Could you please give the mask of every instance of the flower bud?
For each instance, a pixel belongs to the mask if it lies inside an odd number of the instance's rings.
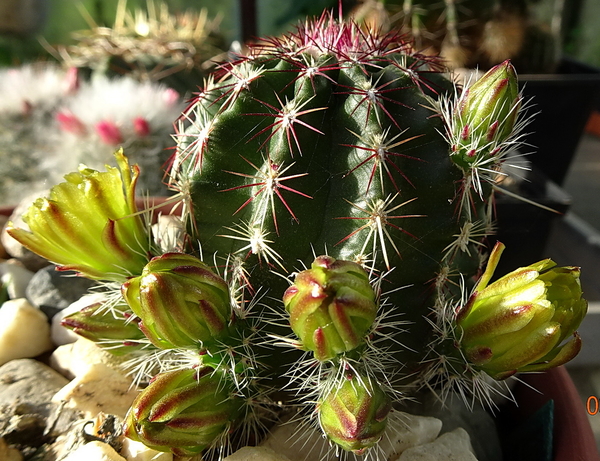
[[[333,388],[318,405],[319,422],[322,429],[329,439],[345,450],[360,455],[373,446],[381,439],[386,427],[388,414],[391,409],[391,401],[378,384],[367,377],[350,374],[338,388]]]
[[[119,281],[123,281],[129,276],[140,273],[147,261],[150,248],[148,232],[142,218],[138,215],[135,200],[135,187],[139,173],[138,166],[131,167],[120,149],[115,154],[119,168],[107,167],[107,172],[101,172],[81,166],[78,172],[71,173],[65,176],[66,181],[53,187],[50,192],[50,198],[40,198],[33,203],[23,216],[31,231],[9,227],[8,233],[27,248],[67,270],[74,270],[89,278]]]
[[[135,117],[133,120],[133,124],[134,130],[137,136],[142,137],[147,137],[151,132],[151,128],[149,122],[145,118],[141,117]]]
[[[109,310],[105,308],[101,302],[97,302],[85,307],[79,311],[66,316],[61,320],[61,325],[72,330],[76,334],[95,342],[102,348],[115,355],[123,355],[142,347],[140,340],[145,338],[136,321],[126,311],[126,306],[116,306]]]
[[[143,443],[150,448],[165,452],[170,451],[178,456],[194,456],[210,446],[225,432],[230,430],[240,416],[243,401],[232,392],[233,388],[220,373],[209,367],[198,369],[187,369],[170,371],[159,374],[152,381],[135,399],[126,417],[124,425],[124,434],[129,438]]]
[[[461,331],[460,344],[466,358],[479,369],[497,379],[502,379],[520,371],[538,371],[561,365],[572,359],[581,349],[581,341],[576,331],[587,311],[587,302],[583,297],[579,279],[580,271],[574,267],[557,267],[556,263],[548,259],[514,271],[488,285],[504,248],[499,242],[493,250],[486,269],[467,305],[459,312],[456,322]]]
[[[140,328],[153,344],[160,348],[167,349],[179,347],[193,347],[210,345],[214,340],[225,335],[232,312],[227,284],[223,279],[210,270],[208,266],[193,256],[179,253],[167,253],[161,256],[153,258],[144,268],[141,276],[133,278],[122,285],[123,296],[134,313],[141,319]]]
[[[78,136],[82,136],[86,135],[87,130],[85,124],[76,116],[70,112],[66,111],[61,111],[56,114],[56,119],[59,123],[59,127],[64,131],[74,134]]]
[[[465,89],[456,105],[453,117],[451,137],[453,141],[452,151],[452,159],[464,168],[476,161],[486,160],[495,154],[500,144],[507,140],[512,134],[521,105],[522,97],[519,93],[516,71],[508,60],[491,69],[469,88]]]
[[[283,297],[285,307],[290,316],[290,325],[295,334],[300,338],[303,348],[314,352],[315,358],[321,361],[329,360],[344,352],[353,350],[364,342],[365,336],[374,322],[377,311],[376,296],[369,282],[368,276],[361,266],[353,262],[334,259],[328,256],[318,256],[311,265],[311,269],[300,272],[296,277],[293,285],[287,289]]]
[[[95,126],[95,130],[99,137],[102,142],[106,144],[116,146],[124,142],[123,136],[120,129],[114,122],[105,120],[98,122]]]

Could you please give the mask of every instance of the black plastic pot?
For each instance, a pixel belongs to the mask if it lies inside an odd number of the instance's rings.
[[[563,58],[555,74],[523,74],[518,76],[526,100],[532,99],[533,106],[530,113],[538,113],[525,130],[528,134],[524,141],[529,145],[523,152],[533,152],[528,158],[556,184],[562,185],[588,119],[600,94],[600,69],[567,58]]]
[[[496,197],[497,232],[489,239],[492,245],[497,241],[504,243],[506,247],[497,270],[496,274],[505,274],[517,268],[531,264],[547,257],[544,252],[553,222],[566,213],[571,203],[571,198],[557,185],[541,172],[537,165],[533,165],[526,181],[521,182],[515,186],[507,188],[511,193],[523,198],[522,200],[498,191]],[[554,212],[535,205],[531,202],[556,211]]]
[[[572,380],[564,366],[543,373],[521,375],[513,393],[517,404],[506,404],[496,419],[503,444],[503,452],[505,461],[600,461],[593,432],[583,403]]]

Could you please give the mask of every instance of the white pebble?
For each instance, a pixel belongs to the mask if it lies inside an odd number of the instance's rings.
[[[436,418],[427,416],[412,415],[404,412],[393,411],[389,416],[386,432],[379,444],[381,452],[385,453],[385,460],[395,461],[407,449],[429,443],[435,440],[442,428],[442,421]]]
[[[57,347],[50,357],[49,362],[50,366],[64,376],[70,379],[85,373],[90,364],[97,363],[101,363],[121,371],[119,366],[127,357],[118,357],[108,352],[97,346],[95,342],[79,336],[76,342]]]
[[[35,357],[49,350],[53,347],[50,335],[50,327],[46,315],[38,309],[30,305],[26,299],[19,298],[6,301],[0,308],[0,366],[14,359]]]
[[[396,461],[401,453],[407,449],[434,441],[442,428],[442,421],[434,417],[411,415],[407,413],[396,411],[392,411],[389,416],[388,425],[385,433],[378,445],[377,451],[380,458],[389,461]],[[331,448],[330,444],[320,431],[312,427],[303,426],[296,420],[277,427],[261,445],[271,448],[276,452],[286,456],[292,461],[310,461],[314,459],[329,460],[336,460],[335,450]]]
[[[444,434],[438,437],[435,441],[416,447],[411,448],[403,452],[397,461],[478,461],[473,452],[468,433],[463,428],[458,428],[453,431]]]
[[[132,386],[132,380],[122,372],[102,363],[93,363],[53,396],[52,401],[57,403],[64,401],[66,406],[83,412],[85,418],[92,418],[100,412],[116,415],[123,418],[137,395],[139,391]]]
[[[231,455],[223,459],[223,461],[291,461],[287,457],[277,453],[271,449],[263,446],[259,447],[248,447],[248,446],[240,449]]]
[[[126,461],[126,459],[121,456],[109,445],[105,443],[97,441],[93,441],[81,446],[77,449],[69,454],[63,461]]]
[[[5,285],[10,299],[25,298],[25,294],[26,288],[34,273],[27,269],[15,260],[10,260],[0,263],[0,282]]]
[[[291,421],[280,425],[273,429],[267,438],[261,444],[261,446],[268,448],[292,461],[306,461],[319,460],[323,461],[335,458],[326,455],[332,451],[326,438],[322,435],[321,431],[315,428],[302,425],[299,421]]]
[[[143,443],[126,438],[124,438],[122,448],[120,452],[121,456],[125,457],[129,461],[173,461],[173,454],[169,452],[160,452],[147,447]]]

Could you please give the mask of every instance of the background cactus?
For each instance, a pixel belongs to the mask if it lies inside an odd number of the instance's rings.
[[[138,381],[147,381],[159,372],[133,405],[126,422],[126,433],[155,448],[185,455],[213,448],[220,455],[229,447],[224,436],[239,433],[238,443],[256,442],[265,431],[261,422],[299,399],[303,410],[338,448],[360,454],[376,446],[389,424],[390,401],[397,405],[403,392],[427,387],[445,398],[458,385],[461,394],[491,402],[486,382],[486,361],[511,346],[510,339],[494,350],[495,334],[479,335],[477,344],[461,345],[461,334],[479,323],[471,317],[457,325],[457,314],[468,309],[468,296],[485,261],[485,237],[493,230],[493,185],[508,151],[515,145],[522,122],[516,115],[522,106],[513,68],[508,61],[494,68],[470,90],[457,91],[437,59],[421,55],[395,34],[364,33],[356,24],[336,21],[329,13],[283,37],[270,39],[251,46],[247,55],[222,65],[184,112],[177,125],[177,149],[169,165],[169,186],[180,193],[170,200],[182,203],[186,234],[173,246],[189,254],[159,253],[148,228],[118,245],[136,264],[108,277],[132,310],[125,313],[117,295],[107,300],[104,311],[95,307],[66,319],[65,324],[97,337],[98,324],[110,328],[112,345],[135,321],[147,338],[133,337],[122,345],[132,345],[132,365],[138,369]],[[570,294],[563,300],[542,276],[532,300],[548,309],[540,323],[551,318],[556,331],[564,323],[564,334],[531,361],[551,357],[548,363],[535,363],[536,370],[568,361],[581,345],[576,338],[563,354],[559,343],[574,331],[585,311],[576,268],[559,271]],[[112,209],[111,202],[125,201],[136,220],[143,220],[131,198],[137,172],[117,153],[124,192],[87,198],[102,209]],[[74,220],[78,214],[49,200],[31,208],[29,227],[44,234],[44,209],[49,207],[53,219]],[[48,256],[65,254],[65,248],[45,248],[25,231],[12,229],[10,234]],[[101,235],[114,228],[115,216],[107,215],[105,230],[81,221],[81,231],[102,245]],[[112,178],[116,172],[99,174],[83,169],[77,202],[98,178]],[[84,270],[99,279],[94,262],[62,260],[56,262]],[[461,347],[492,352],[472,362]],[[502,369],[494,361],[493,376],[504,377],[515,371]],[[496,329],[504,331],[516,322],[499,318]],[[206,402],[217,399],[221,403],[206,415]],[[52,242],[66,231],[58,223]],[[129,325],[121,330],[114,325],[119,318]],[[498,258],[485,274],[485,287]],[[528,299],[527,290],[511,297]],[[528,367],[528,359],[518,361],[518,368]],[[51,198],[67,186],[58,185]],[[373,458],[384,457],[375,447]],[[247,421],[260,423],[253,430]]]
[[[201,82],[202,78],[212,66],[211,59],[223,52],[225,42],[219,33],[219,19],[209,17],[206,8],[196,12],[190,11],[174,15],[170,10],[167,3],[147,0],[145,9],[127,10],[127,0],[119,0],[112,27],[105,27],[94,23],[92,17],[88,14],[85,19],[91,24],[89,30],[83,30],[73,34],[76,44],[58,47],[53,53],[67,66],[85,69],[107,76],[127,75],[141,82],[160,82],[183,93],[191,90]]]
[[[440,54],[451,68],[474,68],[486,70],[507,59],[511,59],[520,73],[550,73],[554,72],[561,56],[562,36],[562,17],[566,12],[564,5],[531,0],[361,0],[351,13],[352,18],[368,27],[399,30],[414,38],[417,48],[429,54]]]

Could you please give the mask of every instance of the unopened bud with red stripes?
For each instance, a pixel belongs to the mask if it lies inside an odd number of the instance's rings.
[[[392,407],[390,399],[379,384],[365,375],[361,376],[351,372],[339,387],[332,388],[324,398],[318,403],[318,413],[320,426],[328,438],[346,451],[350,451],[357,455],[361,455],[380,441],[387,426],[388,415]]]
[[[501,144],[508,140],[513,133],[522,102],[515,70],[511,63],[507,60],[491,69],[482,77],[470,87],[465,89],[457,102],[452,118],[452,132],[450,136],[452,141],[452,158],[460,167],[467,167],[471,164],[485,162],[497,154]]]
[[[145,337],[138,325],[137,317],[128,312],[127,305],[119,304],[109,309],[100,302],[96,302],[84,307],[81,310],[65,316],[61,322],[62,326],[70,329],[75,333],[94,342],[98,345],[114,355],[123,355],[143,347]]]
[[[134,313],[141,319],[140,328],[153,344],[160,348],[167,349],[181,347],[206,347],[227,335],[232,312],[228,286],[225,281],[200,260],[192,255],[177,253],[168,253],[152,259],[144,268],[141,276],[133,278],[122,285],[123,296]]]
[[[370,284],[368,275],[360,265],[350,261],[338,260],[328,256],[319,256],[313,262],[310,269],[301,272],[296,276],[294,284],[286,290],[283,299],[286,309],[290,316],[290,326],[301,342],[304,349],[313,351],[315,358],[321,361],[331,360],[339,354],[352,350],[364,343],[365,336],[371,328],[377,313],[377,304],[376,295]]]
[[[234,386],[219,372],[209,367],[197,369],[181,369],[162,373],[156,376],[148,386],[138,395],[127,414],[124,426],[124,432],[127,437],[140,442],[153,449],[185,457],[197,455],[210,446],[224,434],[232,429],[239,419],[244,401],[233,392]]]

